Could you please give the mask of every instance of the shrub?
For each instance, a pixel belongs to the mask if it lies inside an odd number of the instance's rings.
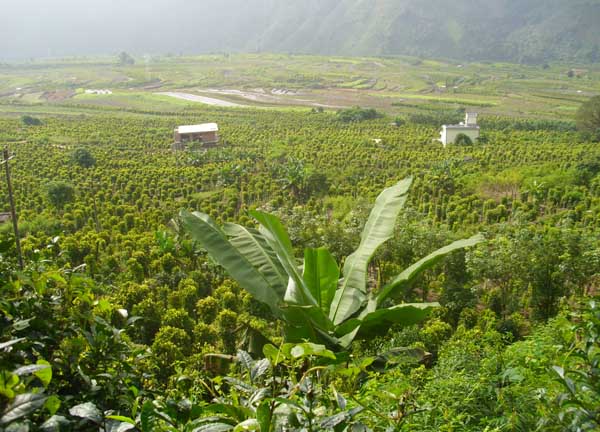
[[[82,167],[87,168],[94,166],[96,163],[96,161],[92,154],[85,148],[78,148],[74,150],[71,156],[72,160],[77,164]]]
[[[454,143],[456,145],[465,146],[469,146],[473,145],[473,142],[471,138],[467,135],[462,133],[459,133],[456,137]]]
[[[578,129],[585,137],[596,141],[600,141],[600,96],[595,96],[580,106],[576,116]]]
[[[27,126],[37,126],[42,125],[42,121],[40,119],[27,115],[25,115],[21,117],[21,119],[22,123]]]
[[[337,114],[338,119],[344,122],[356,122],[374,119],[384,116],[373,108],[369,108],[353,107],[354,108],[343,109],[338,111]]]
[[[75,190],[73,186],[69,183],[62,181],[53,181],[47,184],[47,196],[51,204],[58,209],[63,209],[66,204],[73,201],[75,194]]]

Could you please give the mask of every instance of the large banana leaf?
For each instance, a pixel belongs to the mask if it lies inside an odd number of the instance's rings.
[[[339,278],[339,269],[335,260],[327,249],[323,248],[314,249],[306,248],[304,254],[304,260],[303,277],[311,293],[324,313],[328,314],[330,306],[336,291]]]
[[[280,300],[283,300],[288,282],[289,278],[278,259],[275,253],[261,234],[257,230],[246,228],[236,224],[232,224],[228,223],[223,226],[223,231],[229,238],[230,243],[259,271],[276,291]]]
[[[286,324],[285,329],[285,341],[298,343],[307,340],[325,344],[332,347],[339,345],[339,341],[335,337],[331,335],[333,327],[327,316],[322,313],[321,309],[315,306],[303,307],[292,305],[286,305],[283,311]]]
[[[415,303],[413,304],[400,304],[389,308],[379,309],[365,316],[362,320],[357,338],[365,338],[384,334],[389,330],[390,326],[399,324],[403,326],[408,326],[416,324],[425,319],[434,308],[439,307],[439,303]]]
[[[253,211],[249,213],[261,224],[259,230],[269,245],[276,253],[279,261],[289,277],[289,279],[284,300],[288,303],[300,306],[318,306],[317,302],[311,293],[301,275],[294,256],[291,242],[286,232],[278,218],[273,215],[257,211]]]
[[[465,239],[454,242],[426,256],[403,271],[389,283],[385,285],[377,297],[377,305],[381,304],[384,300],[399,293],[411,283],[417,276],[437,263],[450,253],[457,250],[473,246],[483,241],[485,239],[480,233],[468,239]]]
[[[401,304],[388,308],[378,309],[359,318],[355,318],[348,320],[336,328],[336,334],[341,346],[348,347],[356,339],[362,339],[382,335],[386,333],[392,325],[400,324],[403,326],[407,326],[415,324],[426,318],[433,308],[438,307],[439,303],[417,303],[413,304]]]
[[[358,249],[346,259],[343,270],[343,280],[335,295],[330,312],[330,318],[336,326],[349,318],[358,311],[366,300],[368,292],[367,281],[367,265],[379,246],[392,237],[397,216],[405,203],[408,191],[412,182],[412,178],[407,178],[393,186],[384,190],[378,197],[368,219],[363,231]]]
[[[183,209],[180,214],[183,225],[192,238],[203,246],[213,259],[223,267],[240,285],[258,300],[268,305],[276,316],[281,316],[281,286],[271,285],[270,280],[254,266],[245,255],[230,243],[225,234],[214,222],[209,215],[199,212],[191,213]]]

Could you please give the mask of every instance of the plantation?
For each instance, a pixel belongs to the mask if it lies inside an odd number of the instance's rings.
[[[176,109],[145,109],[134,100],[126,109],[92,104],[2,104],[0,138],[15,156],[10,162],[26,269],[19,271],[11,223],[0,225],[0,321],[0,428],[9,431],[128,431],[327,430],[344,431],[530,431],[597,430],[600,424],[598,376],[600,316],[596,302],[600,259],[600,145],[576,130],[574,118],[482,117],[482,139],[469,145],[443,147],[435,142],[441,122],[461,115],[456,109],[400,111],[397,120],[376,110],[238,109],[181,106]],[[216,120],[226,145],[208,150],[171,151],[173,127]],[[0,188],[0,211],[9,212],[7,190]]]

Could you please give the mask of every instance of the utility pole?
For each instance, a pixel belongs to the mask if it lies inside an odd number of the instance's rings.
[[[7,185],[11,210],[11,214],[15,238],[15,241],[18,258],[19,266],[22,271],[24,267],[20,242],[20,237],[18,228],[18,224],[16,211],[13,194],[9,163],[9,161],[13,158],[9,156],[9,152],[6,146],[3,151],[3,160],[2,162],[5,166]]]

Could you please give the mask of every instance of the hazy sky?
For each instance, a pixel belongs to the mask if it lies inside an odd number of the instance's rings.
[[[135,55],[249,51],[257,51],[361,55],[404,54],[461,58],[506,59],[564,57],[600,45],[600,33],[597,29],[600,18],[600,0],[0,0],[0,60],[104,54],[113,55],[124,50]]]
[[[227,7],[228,0],[87,0],[0,0],[0,58],[4,59],[49,56],[79,55],[104,53],[108,54],[124,50],[143,54],[149,49],[156,53],[198,51],[215,46],[214,41],[206,41],[207,32],[215,23],[214,17]]]

